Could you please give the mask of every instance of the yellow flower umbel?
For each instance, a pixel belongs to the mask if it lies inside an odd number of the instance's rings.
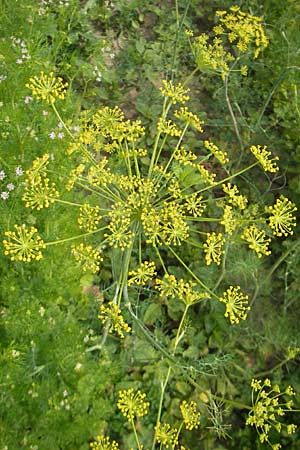
[[[119,448],[119,446],[117,442],[113,440],[112,442],[109,437],[106,437],[102,435],[100,435],[96,437],[96,441],[95,441],[89,444],[92,450],[118,450]]]
[[[295,394],[290,385],[285,391],[281,392],[279,385],[271,385],[271,381],[269,379],[265,379],[264,381],[253,379],[251,383],[252,391],[252,408],[247,418],[246,425],[255,426],[257,432],[261,443],[266,442],[270,445],[273,450],[281,448],[281,444],[272,444],[269,439],[269,434],[271,430],[276,430],[279,434],[284,428],[290,434],[294,433],[297,426],[293,424],[287,424],[279,421],[279,418],[283,416],[288,412],[292,410],[293,401],[284,399],[285,396],[294,396]]]
[[[229,161],[228,157],[227,152],[221,150],[213,143],[211,141],[205,140],[204,143],[204,147],[213,155],[214,155],[217,160],[222,164],[227,164]]]
[[[228,73],[229,69],[228,62],[232,61],[234,58],[229,52],[225,51],[221,38],[216,37],[211,44],[207,42],[209,41],[209,36],[205,34],[201,34],[201,35],[197,37],[193,43],[192,47],[197,66],[202,72],[207,73],[216,73],[220,75],[223,80]]]
[[[255,48],[254,59],[258,57],[259,53],[268,45],[268,40],[264,32],[261,18],[241,11],[238,5],[230,7],[230,12],[224,11],[217,11],[216,15],[218,16],[219,24],[214,29],[215,35],[226,35],[230,43],[234,43],[240,52],[246,52],[252,44]]]
[[[30,183],[25,186],[25,190],[22,199],[25,203],[25,207],[30,207],[30,208],[39,210],[43,208],[48,208],[51,203],[54,203],[55,199],[59,197],[59,194],[55,187],[55,183],[49,184],[50,180],[48,178],[42,177],[39,182],[34,184],[30,184]]]
[[[16,232],[12,231],[7,231],[3,234],[10,239],[8,240],[4,239],[3,242],[5,255],[10,255],[10,259],[13,261],[29,262],[33,260],[40,260],[42,257],[41,249],[45,249],[46,245],[39,235],[35,235],[38,230],[34,227],[27,228],[25,224],[21,225],[15,225]]]
[[[179,103],[184,103],[189,100],[189,96],[187,95],[189,91],[189,89],[185,89],[181,83],[179,83],[175,86],[171,80],[169,81],[164,80],[162,81],[163,87],[160,88],[160,92],[162,93],[164,97],[166,97],[170,98],[171,102],[174,104],[178,102]]]
[[[133,284],[143,286],[149,281],[156,275],[156,267],[154,262],[145,261],[134,271],[129,272],[129,277],[128,284],[129,286]]]
[[[118,392],[119,398],[117,404],[117,406],[120,410],[124,417],[126,417],[129,421],[133,421],[137,417],[142,417],[148,413],[149,403],[145,401],[146,394],[143,393],[139,390],[135,392],[133,388],[129,388],[131,389],[120,391]]]
[[[271,241],[271,239],[267,237],[266,238],[266,234],[264,230],[260,230],[254,225],[252,225],[247,228],[244,231],[241,237],[248,243],[250,249],[253,249],[257,254],[260,259],[264,253],[264,255],[269,255],[272,253],[271,252],[268,248],[269,244]]]
[[[90,245],[85,246],[82,242],[81,244],[72,246],[72,253],[76,260],[81,266],[83,271],[86,272],[97,273],[100,268],[100,264],[103,260],[98,250],[96,250]]]
[[[272,156],[271,152],[267,151],[265,145],[263,148],[259,145],[255,146],[254,145],[250,147],[250,149],[251,153],[255,156],[263,168],[266,172],[274,173],[278,171],[279,169],[276,162],[280,158],[276,157],[270,158]]]
[[[188,214],[190,214],[194,217],[200,217],[203,213],[206,207],[205,203],[203,201],[203,197],[198,194],[196,192],[185,198],[185,201],[184,206]]]
[[[242,195],[239,195],[239,191],[237,186],[235,185],[231,185],[231,183],[227,183],[226,186],[224,183],[222,186],[223,190],[228,196],[228,203],[232,204],[232,205],[237,207],[241,210],[243,210],[246,208],[247,204],[248,201],[246,197]]]
[[[192,400],[189,404],[185,400],[181,403],[180,408],[181,412],[186,429],[189,430],[197,429],[199,427],[200,421],[200,412],[197,412],[197,407],[196,403]]]
[[[50,155],[47,153],[42,156],[37,158],[33,161],[32,166],[27,170],[26,171],[26,183],[27,183],[31,185],[39,184],[41,181],[42,177],[46,177],[47,173],[47,167],[49,163]]]
[[[296,226],[296,219],[293,214],[297,209],[295,205],[287,198],[282,195],[280,197],[273,206],[266,207],[266,211],[272,214],[269,218],[269,225],[273,232],[273,235],[281,237],[282,236],[288,236],[288,234],[293,234],[293,229],[291,228]]]
[[[248,304],[248,297],[241,292],[241,288],[239,286],[235,287],[231,286],[223,293],[223,297],[218,300],[226,305],[226,310],[224,316],[229,318],[231,324],[238,324],[241,320],[245,320],[247,316],[247,311],[251,310]]]
[[[182,107],[178,110],[174,110],[174,116],[188,125],[195,129],[200,133],[203,133],[203,130],[202,125],[205,123],[201,120],[200,120],[198,116],[189,111],[187,107]]]
[[[125,322],[121,313],[119,306],[112,302],[108,302],[108,306],[100,305],[100,313],[98,317],[103,324],[109,323],[109,332],[117,332],[120,338],[124,339],[124,332],[130,332],[131,330],[130,326]]]
[[[220,265],[221,261],[221,255],[225,253],[224,252],[223,247],[225,243],[225,240],[222,234],[220,233],[217,234],[213,232],[214,233],[208,233],[206,242],[203,245],[203,247],[205,255],[206,264],[209,265],[213,262],[214,262],[218,265]]]
[[[165,119],[161,117],[158,122],[157,127],[157,128],[161,134],[162,133],[172,136],[177,136],[178,138],[181,134],[181,131],[177,128],[176,124],[170,120],[165,120]]]
[[[155,427],[155,435],[156,441],[160,444],[162,444],[167,450],[169,447],[174,448],[174,446],[178,444],[178,430],[175,428],[171,428],[171,427],[168,423],[163,424],[159,422],[158,423]]]
[[[78,218],[79,229],[80,228],[88,232],[92,232],[96,230],[97,230],[97,226],[99,223],[102,217],[100,215],[100,208],[97,206],[92,206],[86,203],[81,207],[80,208],[80,214]]]
[[[39,76],[35,76],[30,79],[28,84],[26,84],[26,87],[32,90],[32,95],[38,99],[41,99],[45,101],[50,104],[53,104],[57,98],[60,99],[64,99],[66,92],[66,87],[69,85],[60,77],[56,78],[52,72],[49,73],[49,76],[42,71]]]

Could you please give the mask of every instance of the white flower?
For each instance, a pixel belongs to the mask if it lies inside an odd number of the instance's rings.
[[[22,64],[23,62],[23,60],[19,58],[16,60],[17,65],[18,64]]]
[[[16,176],[22,176],[24,173],[23,169],[19,166],[17,166],[15,170]]]
[[[50,139],[55,139],[56,135],[54,131],[53,131],[50,133],[49,134]]]
[[[0,75],[0,83],[6,79],[8,77],[5,75]]]
[[[2,170],[0,172],[0,181],[4,180],[4,179],[6,176],[5,172]]]
[[[24,103],[28,104],[29,103],[33,100],[33,97],[29,96],[26,96],[24,100]]]
[[[2,191],[0,195],[1,199],[5,200],[9,198],[9,192],[5,191]]]
[[[82,366],[83,365],[79,362],[78,362],[75,367],[74,370],[77,372],[79,372]]]
[[[42,113],[43,116],[48,116],[49,112],[48,114],[48,111],[43,110]]]
[[[39,313],[41,317],[43,317],[45,313],[46,310],[45,309],[42,305],[39,309]]]
[[[62,122],[59,122],[57,126],[60,130],[61,128],[62,130],[63,126]]]
[[[58,134],[58,138],[61,139],[63,139],[65,135],[63,132],[59,132]]]
[[[11,191],[15,189],[15,185],[13,183],[9,183],[7,186],[7,188],[10,192]]]

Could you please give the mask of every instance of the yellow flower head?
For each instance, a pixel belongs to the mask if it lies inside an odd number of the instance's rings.
[[[225,240],[222,234],[220,233],[217,234],[213,232],[214,233],[208,233],[206,242],[203,245],[203,247],[205,255],[206,264],[209,265],[213,262],[214,262],[218,265],[220,265],[221,261],[221,255],[224,254],[223,245],[224,247]]]
[[[158,122],[157,127],[157,128],[160,133],[164,133],[171,136],[175,136],[179,137],[181,135],[181,131],[177,128],[176,124],[170,120],[167,120],[161,117]]]
[[[117,404],[117,406],[120,410],[124,417],[126,417],[129,421],[133,421],[137,417],[142,417],[148,413],[149,403],[145,401],[146,394],[143,393],[139,390],[135,392],[133,388],[129,388],[131,389],[120,391],[118,392],[119,398]]]
[[[188,214],[190,214],[194,217],[200,217],[203,213],[206,207],[206,205],[203,201],[203,197],[198,194],[196,192],[185,198],[185,201],[184,206]]]
[[[81,244],[72,246],[72,254],[75,258],[75,259],[81,266],[83,271],[86,272],[97,273],[100,268],[100,264],[103,260],[98,250],[96,250],[90,245],[85,246],[82,242]]]
[[[156,279],[156,287],[160,293],[160,297],[168,297],[175,298],[177,294],[178,290],[178,283],[175,276],[170,274],[166,274],[162,280],[158,279]]]
[[[66,88],[69,83],[65,83],[61,77],[56,78],[52,72],[48,75],[42,71],[39,76],[35,76],[30,79],[28,84],[26,84],[26,87],[32,90],[32,93],[35,98],[44,100],[48,103],[53,104],[57,98],[60,99],[64,99],[66,92]]]
[[[296,225],[296,219],[293,214],[297,209],[295,205],[287,198],[282,195],[280,197],[273,206],[266,207],[266,211],[271,213],[271,216],[269,218],[269,227],[273,230],[273,234],[280,237],[283,236],[288,236],[288,234],[293,234],[293,229]]]
[[[100,214],[100,208],[97,206],[92,206],[87,203],[81,206],[80,209],[80,214],[78,218],[79,229],[80,228],[88,232],[92,232],[96,230],[97,230],[97,226],[102,218]]]
[[[162,93],[164,97],[166,97],[170,98],[173,104],[177,103],[184,103],[190,99],[187,95],[189,91],[189,89],[185,89],[181,83],[179,83],[175,86],[171,80],[169,81],[164,80],[162,81],[163,87],[160,88],[160,92]]]
[[[260,259],[264,253],[264,255],[269,255],[272,253],[271,252],[268,248],[269,244],[271,241],[271,239],[267,237],[266,238],[266,234],[264,230],[260,230],[254,225],[252,225],[247,228],[244,231],[241,237],[248,243],[250,249],[253,249],[257,254]]]
[[[267,151],[265,145],[263,148],[259,145],[255,146],[254,145],[250,147],[250,149],[251,153],[255,156],[263,168],[266,172],[274,173],[278,171],[279,169],[276,162],[280,158],[276,157],[270,158],[272,156],[271,152]]]
[[[16,232],[14,231],[7,231],[3,234],[10,239],[8,240],[4,239],[3,242],[5,255],[10,255],[10,259],[13,261],[29,262],[33,260],[40,260],[42,257],[41,249],[45,249],[46,245],[39,235],[35,235],[38,230],[34,227],[27,228],[25,224],[21,225],[15,225]]]
[[[43,208],[48,208],[51,203],[54,203],[55,199],[59,197],[59,194],[55,187],[55,183],[49,184],[50,179],[46,178],[40,178],[39,183],[33,184],[29,184],[25,186],[25,190],[22,199],[25,203],[25,207],[30,207],[30,208],[39,210]]]
[[[264,381],[253,379],[251,383],[252,391],[252,408],[249,413],[247,418],[246,425],[255,426],[256,430],[259,434],[260,442],[268,442],[270,446],[274,449],[280,448],[279,444],[272,444],[269,440],[269,432],[273,429],[280,433],[283,428],[286,427],[287,433],[290,434],[295,432],[297,427],[293,424],[284,424],[280,422],[280,417],[284,416],[287,410],[291,409],[292,400],[288,401],[284,399],[284,395],[293,395],[294,393],[290,386],[284,391],[282,393],[278,385],[272,385],[270,379],[265,379]]]
[[[26,171],[26,182],[31,185],[35,185],[40,183],[42,178],[42,177],[46,177],[47,171],[47,167],[49,163],[50,155],[47,153],[40,157],[36,158],[32,163],[32,166],[27,170]]]
[[[100,310],[98,317],[102,322],[104,324],[109,323],[109,332],[114,332],[114,331],[118,334],[120,338],[124,339],[124,332],[130,332],[131,328],[124,320],[120,309],[118,305],[110,301],[107,306],[101,305]]]
[[[247,311],[251,310],[248,304],[248,297],[243,294],[239,286],[235,287],[231,286],[223,293],[223,297],[218,300],[226,304],[226,310],[224,316],[229,318],[231,324],[236,324],[240,322],[240,320],[245,320],[247,316]]]
[[[185,426],[187,430],[197,429],[199,427],[200,421],[200,412],[197,411],[197,407],[196,403],[192,400],[189,404],[185,400],[181,403],[180,408],[181,412]]]
[[[168,423],[163,424],[159,422],[155,427],[155,436],[158,443],[163,445],[167,450],[169,447],[174,448],[174,446],[178,444],[178,436],[177,438],[178,430],[175,428],[171,428],[171,427]]]
[[[174,116],[180,120],[181,120],[190,126],[198,131],[198,132],[203,133],[203,130],[202,125],[205,123],[201,120],[200,120],[198,116],[189,111],[187,107],[182,107],[178,110],[174,111]]]
[[[213,155],[214,155],[217,160],[222,164],[227,164],[229,161],[228,157],[227,152],[221,150],[213,143],[211,141],[205,140],[204,143],[204,147]]]
[[[136,284],[137,285],[143,286],[156,275],[156,270],[155,263],[153,262],[145,261],[134,271],[128,272],[130,277],[128,281],[128,285]]]
[[[95,441],[89,444],[92,450],[118,450],[119,448],[119,446],[117,442],[113,440],[112,442],[109,437],[106,437],[102,435],[100,435],[96,437],[96,441]]]

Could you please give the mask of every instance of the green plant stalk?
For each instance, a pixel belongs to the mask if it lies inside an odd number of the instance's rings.
[[[70,237],[70,238],[61,239],[59,240],[46,243],[44,244],[47,246],[55,245],[70,241],[74,240],[97,233],[98,232],[105,230],[107,228],[106,226],[93,231],[82,234]]]
[[[73,135],[70,131],[66,125],[64,121],[61,117],[54,103],[51,103],[52,108],[54,112],[63,126],[66,131],[72,139],[72,140],[76,140],[75,139]]]
[[[161,417],[163,401],[165,393],[165,390],[169,380],[171,372],[171,365],[169,365],[168,369],[167,374],[164,381],[161,382],[161,392],[158,411],[157,416],[156,422],[156,426],[158,426]],[[188,309],[190,305],[185,305],[185,309],[181,318],[181,320],[176,334],[172,356],[176,355],[175,354],[176,349],[179,343],[182,338],[182,335],[181,330],[185,320]],[[154,432],[154,437],[152,445],[151,450],[154,450],[156,442],[156,436]]]
[[[190,274],[204,290],[205,290],[211,295],[215,298],[219,300],[219,297],[210,289],[197,277],[194,273],[184,262],[170,246],[167,246],[167,247],[176,258],[182,265]]]
[[[138,436],[137,434],[135,425],[133,419],[131,419],[130,422],[133,429],[134,434],[135,438],[138,448],[138,450],[142,450],[142,447],[139,441]]]
[[[161,133],[162,132],[158,131],[156,137],[153,148],[152,155],[148,172],[148,178],[151,178],[151,176],[153,168],[156,158],[157,149]],[[165,119],[168,113],[168,112],[171,107],[172,103],[171,100],[167,105],[167,100],[165,97],[163,105],[162,119]]]

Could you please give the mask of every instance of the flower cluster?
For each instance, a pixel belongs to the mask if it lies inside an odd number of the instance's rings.
[[[50,181],[47,177],[40,178],[39,181],[31,185],[30,180],[25,181],[25,189],[22,198],[24,202],[26,207],[39,210],[43,208],[48,208],[50,204],[55,202],[55,199],[59,197],[59,192],[56,190],[55,183]]]
[[[264,230],[260,230],[255,226],[257,225],[252,225],[247,228],[246,228],[241,236],[248,244],[250,248],[254,250],[257,254],[260,259],[264,253],[264,255],[269,255],[272,253],[271,252],[268,247],[271,241],[271,239],[267,237],[265,232]]]
[[[130,326],[125,322],[120,309],[118,305],[110,301],[107,306],[101,305],[100,310],[98,317],[103,324],[108,324],[110,333],[115,331],[119,336],[119,337],[123,339],[125,337],[124,332],[130,332],[131,330]]]
[[[251,153],[256,157],[258,161],[266,172],[274,173],[278,171],[279,169],[276,162],[280,158],[276,157],[270,158],[272,156],[271,152],[270,152],[266,150],[266,146],[262,147],[259,145],[254,146],[254,145],[250,147],[250,149]]]
[[[100,214],[100,210],[99,206],[92,206],[87,203],[86,203],[80,207],[80,213],[78,218],[78,222],[79,228],[80,228],[88,232],[92,232],[96,230],[97,230],[97,226],[102,218]]]
[[[252,44],[255,48],[254,59],[258,57],[259,53],[266,48],[268,44],[268,40],[264,32],[264,29],[262,23],[262,18],[241,11],[239,6],[235,5],[230,8],[230,12],[224,11],[217,11],[217,16],[219,20],[219,24],[214,29],[215,35],[225,35],[230,43],[234,43],[240,52],[246,52]]]
[[[72,254],[77,262],[79,263],[83,271],[86,272],[96,273],[100,270],[100,265],[103,260],[98,250],[94,249],[91,245],[84,245],[82,242],[81,244],[72,246]]]
[[[163,80],[162,83],[163,87],[159,88],[163,96],[170,99],[172,103],[173,104],[180,103],[184,103],[189,100],[189,96],[187,95],[189,91],[189,89],[185,89],[183,85],[179,83],[175,86],[172,81]]]
[[[282,195],[280,197],[273,206],[266,207],[266,211],[270,213],[269,220],[269,226],[273,231],[273,235],[281,237],[282,236],[288,236],[289,234],[293,235],[293,229],[296,225],[296,219],[293,214],[297,209],[295,205],[288,199]]]
[[[29,262],[33,260],[39,260],[42,258],[42,254],[41,249],[45,249],[46,245],[40,236],[36,234],[38,230],[34,227],[28,227],[24,224],[20,226],[15,224],[16,231],[6,231],[3,235],[10,240],[5,239],[3,240],[4,250],[4,254],[10,256],[11,261],[16,261]]]
[[[247,316],[247,311],[251,310],[248,304],[248,297],[241,292],[241,288],[239,286],[235,287],[231,286],[223,293],[223,297],[218,300],[226,305],[226,310],[224,316],[229,318],[231,324],[238,324],[241,320],[245,320]]]
[[[156,267],[154,262],[149,261],[145,261],[134,271],[129,272],[128,274],[130,278],[128,280],[128,284],[129,286],[133,284],[142,286],[146,285],[147,282],[153,279],[153,277],[157,274],[156,271]]]
[[[66,87],[69,85],[60,77],[55,77],[53,72],[49,72],[49,76],[42,71],[40,75],[32,77],[26,85],[27,88],[31,89],[32,94],[35,98],[43,100],[50,104],[54,103],[56,99],[64,99],[66,92]]]
[[[276,450],[281,448],[281,444],[272,444],[269,439],[270,430],[276,430],[279,434],[284,429],[290,434],[294,433],[297,427],[295,424],[287,424],[280,421],[280,418],[284,416],[287,412],[292,411],[293,399],[287,400],[286,401],[285,396],[292,397],[296,395],[290,385],[282,393],[280,388],[277,384],[272,386],[270,379],[265,379],[264,381],[253,379],[251,383],[252,391],[252,408],[247,418],[246,425],[255,426],[257,432],[261,443],[266,442],[272,447],[272,450]]]
[[[118,399],[117,406],[120,410],[124,417],[126,417],[129,421],[133,421],[137,417],[142,417],[148,413],[149,402],[145,401],[146,395],[139,390],[135,392],[133,388],[127,390],[119,391],[118,395]]]
[[[224,237],[223,236],[221,232],[217,234],[213,232],[214,233],[208,233],[206,242],[203,244],[203,248],[205,255],[206,264],[209,265],[213,262],[214,262],[218,265],[220,265],[221,261],[221,257],[224,252],[223,248],[225,241]]]
[[[96,441],[91,442],[90,445],[91,449],[94,450],[118,450],[119,448],[119,446],[117,442],[113,440],[111,441],[109,437],[106,437],[102,435],[98,435],[97,437],[96,435]]]
[[[182,301],[185,305],[190,306],[206,299],[209,298],[209,294],[197,291],[194,289],[196,284],[190,281],[187,282],[182,279],[177,280],[175,276],[170,274],[166,274],[163,279],[157,279],[155,286],[160,293],[160,298],[177,298]]]
[[[186,429],[189,430],[197,429],[199,427],[200,421],[200,412],[197,411],[197,407],[196,403],[192,400],[189,404],[188,402],[184,400],[181,404],[180,407],[181,412]]]
[[[173,448],[178,444],[178,431],[176,428],[172,428],[169,424],[165,423],[161,423],[159,422],[155,427],[155,437],[157,442],[162,445],[167,449],[170,447]]]

